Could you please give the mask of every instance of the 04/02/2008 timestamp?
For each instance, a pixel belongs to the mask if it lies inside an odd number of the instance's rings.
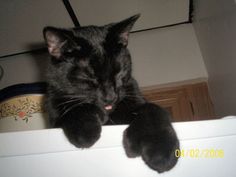
[[[196,148],[194,149],[176,149],[175,152],[175,156],[178,157],[197,158],[223,158],[224,156],[224,150],[222,149],[200,149]]]

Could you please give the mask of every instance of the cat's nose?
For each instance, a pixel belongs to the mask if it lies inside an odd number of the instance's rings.
[[[105,98],[104,96],[104,100],[103,100],[106,105],[110,105],[114,104],[117,100],[117,96],[114,94],[108,94]]]

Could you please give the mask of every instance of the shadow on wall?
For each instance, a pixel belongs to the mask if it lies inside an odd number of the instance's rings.
[[[3,58],[0,60],[0,64],[4,70],[4,74],[0,82],[0,89],[4,88],[8,86],[20,83],[26,83],[39,82],[46,81],[46,73],[47,67],[49,60],[49,56],[46,48],[43,48],[45,45],[41,43],[39,44],[30,44],[28,48],[30,49],[28,50],[33,52],[28,52]],[[40,50],[35,50],[35,48],[37,48]]]
[[[30,56],[31,56],[33,60],[35,65],[36,73],[37,74],[35,79],[36,83],[38,81],[46,81],[46,74],[48,66],[48,63],[50,58],[48,54],[47,49],[43,49],[41,50],[32,52],[31,54],[30,52]]]
[[[35,44],[30,44],[28,47],[31,52],[29,54],[33,61],[35,66],[37,75],[35,79],[36,83],[38,81],[46,81],[46,72],[48,67],[48,63],[50,59],[47,48],[46,49],[45,43],[33,43]]]

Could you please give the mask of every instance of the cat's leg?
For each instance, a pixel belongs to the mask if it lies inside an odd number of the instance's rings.
[[[65,135],[68,137],[69,141],[77,147],[82,148],[87,148],[91,146],[99,139],[101,131],[101,126],[103,122],[107,119],[103,113],[99,108],[92,104],[84,104],[74,108],[67,112],[62,114],[60,118],[57,118],[57,120],[55,124],[56,127],[61,127],[64,131]]]
[[[170,116],[165,110],[158,106],[154,104],[150,103],[146,103],[140,104],[141,102],[137,102],[137,100],[132,103],[132,100],[128,100],[129,104],[133,106],[131,108],[129,112],[127,105],[125,109],[126,113],[126,117],[130,122],[129,127],[124,131],[123,138],[123,143],[126,153],[128,157],[134,157],[141,156],[142,158],[149,167],[159,172],[169,171],[176,163],[178,159],[175,155],[175,150],[179,148],[179,142],[177,138],[176,134],[170,122]]]

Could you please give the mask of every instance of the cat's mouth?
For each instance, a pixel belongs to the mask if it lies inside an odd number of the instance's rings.
[[[112,105],[107,105],[103,108],[105,108],[105,110],[110,111],[114,108],[113,107]]]

